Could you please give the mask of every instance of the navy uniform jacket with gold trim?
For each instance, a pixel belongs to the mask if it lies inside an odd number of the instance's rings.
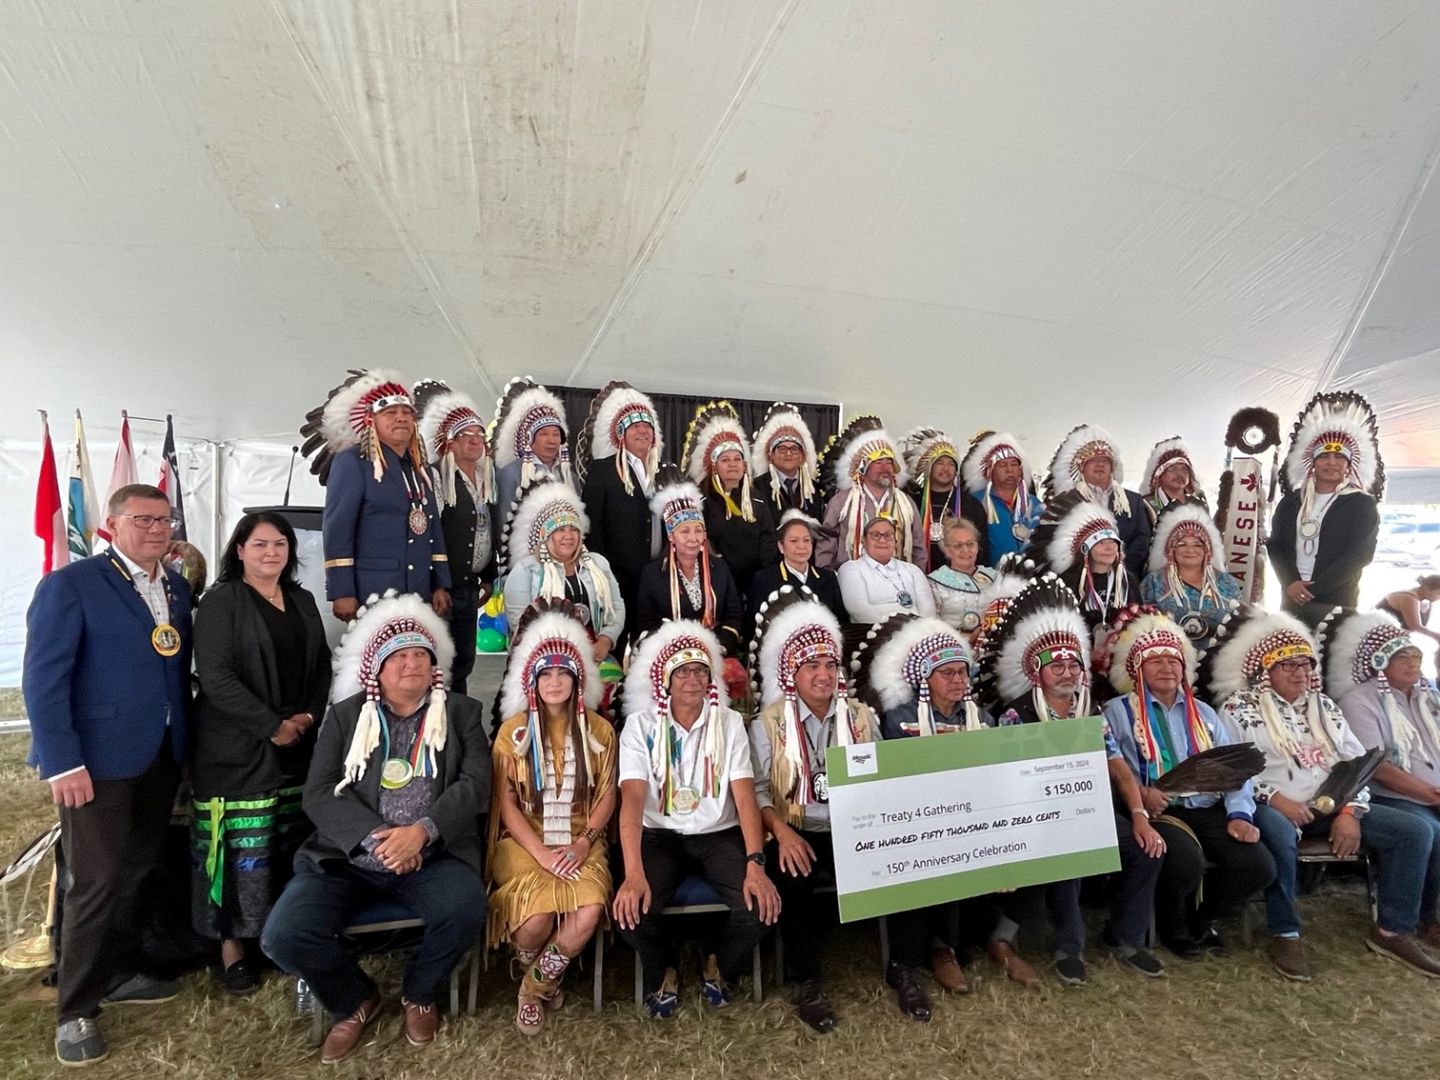
[[[336,455],[329,474],[323,518],[323,537],[327,596],[331,601],[352,596],[363,603],[371,594],[383,595],[387,589],[419,595],[428,601],[434,589],[452,587],[444,539],[434,491],[428,477],[420,479],[410,464],[388,447],[382,447],[385,463],[380,482],[374,479],[372,463],[361,457],[358,446]],[[408,521],[411,505],[405,475],[421,485],[428,528],[422,536],[411,532]]]

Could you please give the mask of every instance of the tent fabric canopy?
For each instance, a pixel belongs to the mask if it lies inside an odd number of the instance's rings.
[[[11,381],[9,432],[31,408],[175,412],[178,430],[209,439],[268,437],[283,442],[346,367],[383,365],[450,380],[487,404],[512,373],[581,386],[620,376],[657,391],[830,401],[883,414],[892,430],[929,421],[966,436],[984,424],[1014,431],[1043,455],[1079,420],[1107,422],[1137,466],[1152,441],[1179,431],[1198,447],[1215,446],[1233,409],[1262,403],[1287,418],[1317,388],[1356,388],[1376,401],[1392,467],[1431,466],[1440,448],[1440,185],[1433,183],[1440,118],[1440,8],[1423,0],[1365,3],[982,3],[779,0],[631,4],[585,0],[241,0],[201,5],[162,0],[5,0],[0,10],[0,239],[10,272],[0,296],[0,352],[8,368],[46,374]]]

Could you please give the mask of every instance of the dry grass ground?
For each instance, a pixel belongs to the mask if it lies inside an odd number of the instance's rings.
[[[1430,1080],[1440,1074],[1440,987],[1366,952],[1359,941],[1365,922],[1363,891],[1355,881],[1336,881],[1305,901],[1318,980],[1308,987],[1283,984],[1256,951],[1242,948],[1234,930],[1232,957],[1190,964],[1171,960],[1169,978],[1150,982],[1132,977],[1093,950],[1091,987],[1022,992],[982,960],[971,970],[983,976],[976,994],[937,1001],[935,1020],[926,1026],[903,1019],[879,979],[875,931],[867,924],[842,929],[836,943],[832,982],[844,1026],[826,1038],[813,1037],[797,1023],[778,994],[757,1008],[747,998],[723,1013],[706,1012],[691,998],[677,1020],[664,1025],[639,1020],[632,1009],[629,954],[617,949],[607,970],[607,1008],[599,1019],[588,1010],[588,978],[540,1037],[526,1040],[511,1027],[513,992],[501,969],[484,975],[479,1015],[446,1020],[438,1045],[419,1053],[404,1043],[393,1008],[380,1022],[376,1041],[333,1073],[344,1078],[653,1078],[668,1080],[809,1076],[1013,1080],[1101,1077],[1122,1080],[1264,1078]],[[307,1040],[308,1025],[291,1014],[288,980],[273,976],[251,999],[226,999],[202,973],[188,977],[180,1000],[152,1009],[114,1009],[102,1019],[112,1058],[89,1073],[97,1077],[192,1078],[302,1078],[322,1073]],[[36,974],[0,974],[0,1079],[69,1075],[52,1056],[53,1006],[41,998]],[[52,819],[46,793],[21,766],[24,737],[0,738],[0,855],[7,857]],[[394,962],[379,962],[389,988],[395,987]]]

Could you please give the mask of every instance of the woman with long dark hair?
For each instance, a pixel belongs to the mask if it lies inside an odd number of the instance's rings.
[[[192,919],[198,933],[221,940],[220,983],[230,993],[247,994],[259,985],[247,958],[245,941],[257,938],[275,900],[289,877],[292,855],[309,830],[300,803],[314,742],[315,729],[327,702],[331,678],[328,647],[315,598],[295,580],[298,556],[294,530],[282,515],[263,511],[243,516],[225,546],[216,583],[205,593],[195,616],[195,666],[200,686],[196,710],[196,741],[192,765],[194,796],[192,835]]]

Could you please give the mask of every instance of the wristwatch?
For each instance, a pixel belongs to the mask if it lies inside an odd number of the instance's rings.
[[[754,863],[763,869],[766,865],[766,857],[763,851],[761,852],[754,852],[746,854],[746,861]]]

